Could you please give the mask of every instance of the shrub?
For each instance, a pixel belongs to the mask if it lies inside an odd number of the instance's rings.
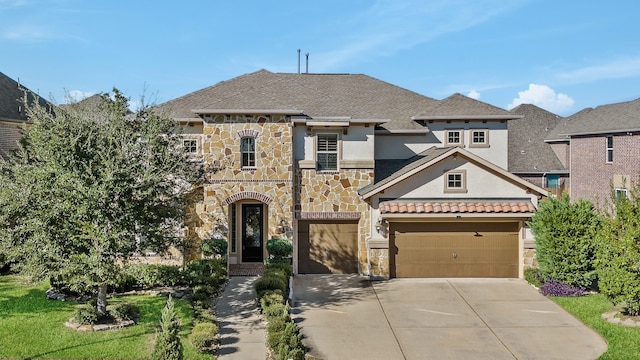
[[[289,316],[289,308],[286,304],[282,303],[276,303],[264,308],[263,309],[263,313],[266,317],[269,320],[273,318],[279,317],[288,318]]]
[[[293,245],[289,240],[281,238],[272,238],[267,241],[266,246],[268,252],[271,257],[275,259],[280,259],[287,258],[292,255],[293,249]]]
[[[290,263],[289,262],[279,263],[275,262],[277,263],[270,263],[266,265],[265,270],[266,273],[276,272],[284,274],[284,276],[288,279],[292,274],[292,267]]]
[[[125,276],[134,279],[134,288],[140,288],[145,289],[164,286],[174,286],[182,283],[182,275],[178,266],[166,265],[144,264],[128,264],[124,270]]]
[[[217,255],[223,258],[226,256],[228,246],[228,242],[223,238],[211,237],[203,240],[201,248],[202,254],[206,256],[210,256]]]
[[[210,285],[217,288],[226,281],[226,267],[222,261],[217,259],[202,259],[189,262],[185,267],[184,276],[187,284],[192,287],[199,285]]]
[[[191,297],[191,302],[194,307],[209,308],[211,304],[213,294],[215,293],[215,289],[211,286],[202,285],[198,285],[193,288],[193,293]]]
[[[217,340],[218,328],[216,324],[209,322],[202,322],[197,324],[193,327],[192,331],[188,338],[189,340],[199,352],[210,352],[212,351]]]
[[[161,322],[161,329],[156,335],[156,339],[152,355],[152,360],[180,360],[183,358],[182,351],[182,345],[180,341],[179,330],[180,325],[175,313],[173,300],[170,295],[162,311]]]
[[[287,288],[288,284],[282,277],[274,275],[265,274],[261,278],[257,280],[254,286],[260,300],[267,291],[279,291],[283,296],[287,292]]]
[[[78,306],[73,316],[76,322],[80,324],[87,325],[95,324],[99,320],[99,315],[95,306],[89,303],[83,304]]]
[[[110,309],[109,312],[112,316],[125,320],[133,320],[139,317],[139,308],[135,305],[127,303],[114,304]]]
[[[640,188],[640,180],[631,192],[631,198],[612,195],[612,201],[615,208],[605,215],[604,223],[599,234],[599,241],[597,263],[600,291],[615,305],[621,304],[624,308],[624,312],[630,315],[636,316],[640,315]]]
[[[546,296],[566,296],[564,297],[572,296],[570,297],[582,296],[586,293],[584,289],[571,285],[561,283],[555,280],[551,280],[542,284],[540,288],[541,293]]]
[[[529,224],[535,236],[536,242],[536,256],[542,276],[546,279],[554,279],[562,283],[582,288],[587,288],[593,286],[597,277],[595,266],[595,257],[596,245],[594,239],[601,221],[598,215],[594,212],[592,203],[585,200],[579,200],[574,203],[570,202],[568,195],[564,193],[560,199],[550,198],[540,201],[539,208]]]
[[[272,291],[266,290],[260,300],[260,304],[262,309],[265,309],[269,307],[274,304],[279,304],[284,303],[284,298],[282,294],[276,291]]]
[[[543,282],[543,278],[539,268],[528,268],[524,270],[524,277],[527,282],[532,285],[539,288]]]

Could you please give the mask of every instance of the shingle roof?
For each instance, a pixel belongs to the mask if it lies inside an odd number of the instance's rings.
[[[29,103],[33,103],[36,96],[28,89],[6,75],[0,72],[0,119],[4,120],[25,121],[27,120],[26,112],[24,108],[23,100],[25,95],[25,90],[27,93],[27,98]],[[45,106],[52,106],[49,102],[42,98],[38,97],[40,105]]]
[[[540,173],[554,171],[561,171],[566,170],[549,144],[544,142],[554,128],[555,129],[564,119],[557,115],[531,104],[523,104],[511,110],[511,113],[524,116],[523,118],[508,121],[508,171],[515,173]]]
[[[263,109],[300,110],[310,117],[350,117],[356,119],[390,119],[382,127],[391,130],[405,129],[412,130],[423,128],[411,119],[412,116],[434,105],[437,101],[431,98],[399,87],[363,74],[309,74],[273,73],[266,70],[260,70],[253,73],[247,74],[228,80],[159,105],[158,110],[173,118],[198,118],[191,110],[198,109]]]
[[[397,178],[402,176],[451,150],[453,147],[432,147],[406,160],[384,160],[376,161],[376,166],[374,176],[374,183],[365,186],[358,190],[359,195],[365,194],[388,183],[393,181]]]
[[[436,214],[449,213],[532,213],[536,210],[534,205],[529,200],[513,201],[505,201],[487,200],[488,201],[475,200],[445,201],[441,200],[394,201],[386,201],[380,203],[379,208],[381,214],[427,214],[432,213]]]
[[[597,134],[640,130],[640,98],[631,101],[602,105],[595,108],[587,108],[569,117],[569,120],[564,128],[558,130],[558,135],[574,135]]]
[[[482,117],[488,117],[495,116],[507,118],[514,118],[513,114],[503,109],[469,97],[456,93],[436,103],[420,112],[415,118],[421,119],[444,118],[456,117],[460,119]]]

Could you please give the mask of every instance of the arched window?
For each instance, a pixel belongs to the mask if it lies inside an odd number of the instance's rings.
[[[255,158],[256,160],[255,153],[255,137],[241,137],[241,145],[242,167],[245,168],[249,167],[251,168],[256,167]]]

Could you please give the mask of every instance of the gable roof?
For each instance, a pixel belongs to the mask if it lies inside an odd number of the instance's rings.
[[[412,118],[415,120],[435,120],[458,119],[512,119],[520,117],[500,108],[471,98],[458,93],[454,94],[433,104],[431,107],[424,109],[417,115]]]
[[[508,122],[508,171],[515,173],[541,173],[563,171],[567,171],[549,144],[544,141],[564,118],[531,104],[522,104],[511,110],[511,113],[524,116],[520,119],[515,119]]]
[[[332,117],[349,117],[355,119],[389,119],[381,127],[388,130],[416,130],[424,128],[412,120],[411,116],[435,104],[437,100],[362,74],[339,74],[273,73],[266,70],[259,71],[243,75],[191,93],[159,105],[156,109],[175,119],[199,119],[192,110],[197,110],[224,113],[225,109],[249,112],[259,110],[280,110],[292,114],[303,114],[313,118]]]
[[[586,135],[604,134],[608,133],[640,131],[640,98],[631,101],[602,105],[595,108],[587,108],[569,117],[569,120],[564,128],[558,130],[558,134],[567,136]]]
[[[538,194],[546,196],[547,192],[545,189],[538,187],[486,160],[460,147],[431,147],[414,157],[416,160],[406,165],[383,179],[376,179],[376,182],[368,185],[358,190],[358,193],[364,200],[382,191],[449,157],[456,156],[460,156],[516,184],[523,188],[528,189]]]
[[[28,120],[24,106],[23,100],[26,92],[28,103],[33,103],[37,97],[40,106],[52,108],[54,106],[44,99],[36,95],[31,91],[6,75],[0,72],[0,120],[11,121],[16,121],[23,122]]]

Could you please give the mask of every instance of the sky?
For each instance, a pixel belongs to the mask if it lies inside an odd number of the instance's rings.
[[[566,117],[585,108],[640,98],[640,0],[562,0],[325,0],[319,1],[207,0],[157,1],[127,0],[0,0],[0,71],[58,105],[117,88],[131,98],[132,104],[159,104],[240,75],[264,69],[274,72],[298,73],[298,48],[301,52],[301,72],[306,72],[306,53],[309,73],[341,73],[364,74],[436,99],[459,93],[508,110],[522,103],[530,103]]]

